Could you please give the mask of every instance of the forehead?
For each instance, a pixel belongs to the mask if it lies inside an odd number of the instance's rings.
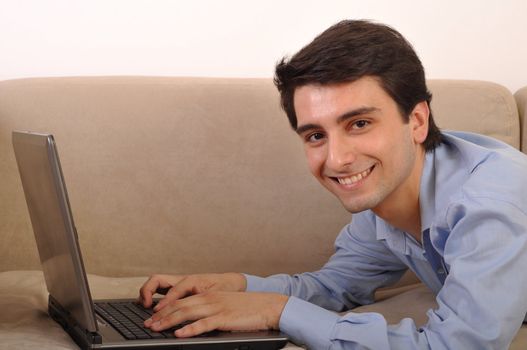
[[[308,121],[313,123],[316,119],[332,117],[336,117],[349,112],[354,109],[373,107],[379,109],[386,109],[396,105],[395,102],[384,90],[377,79],[372,77],[364,77],[355,81],[329,85],[311,84],[305,85],[297,88],[294,95],[294,106],[297,117],[298,125]]]

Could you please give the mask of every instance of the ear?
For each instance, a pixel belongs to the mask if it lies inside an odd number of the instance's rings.
[[[422,144],[425,140],[427,136],[428,132],[428,124],[430,112],[427,101],[421,101],[415,106],[410,115],[409,120],[413,137],[415,143]]]

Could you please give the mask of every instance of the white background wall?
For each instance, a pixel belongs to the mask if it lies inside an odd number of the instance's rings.
[[[367,1],[361,0],[290,0],[185,0],[0,0],[0,80],[32,76],[86,75],[157,75],[267,77],[272,76],[274,64],[283,55],[293,53],[330,25],[343,18],[369,18],[392,25],[412,42],[423,62],[429,78],[452,78],[489,80],[501,83],[513,91],[527,84],[527,0],[436,0],[432,1],[388,0]]]

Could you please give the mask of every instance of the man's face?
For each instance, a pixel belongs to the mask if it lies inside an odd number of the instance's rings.
[[[405,123],[394,100],[382,89],[377,80],[371,77],[363,77],[355,82],[331,85],[307,85],[297,88],[294,97],[294,105],[298,122],[297,132],[304,142],[305,151],[311,172],[325,188],[337,196],[348,211],[354,213],[373,208],[375,212],[392,211],[418,195],[420,175],[420,165],[417,159],[421,159],[424,152],[421,144],[426,137],[428,125],[428,108],[425,102],[419,103],[411,113],[409,122]]]

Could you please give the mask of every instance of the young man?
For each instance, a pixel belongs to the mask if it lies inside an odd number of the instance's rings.
[[[283,60],[277,65],[275,82],[281,94],[281,102],[293,128],[303,141],[310,170],[323,186],[337,196],[347,210],[354,214],[352,222],[343,229],[336,241],[336,252],[320,271],[292,276],[280,275],[263,278],[233,273],[227,274],[180,276],[153,275],[141,288],[140,298],[145,306],[150,306],[156,291],[169,288],[165,298],[155,307],[156,314],[144,324],[154,330],[162,330],[187,320],[196,321],[175,332],[178,337],[187,337],[215,329],[227,330],[280,329],[311,349],[507,349],[527,313],[527,277],[523,272],[527,258],[527,156],[503,143],[480,135],[456,132],[442,133],[435,126],[429,107],[431,96],[427,90],[422,65],[409,43],[396,31],[386,26],[364,21],[343,21],[328,29],[289,60]],[[419,330],[410,318],[389,326],[381,314],[348,312],[342,316],[332,311],[349,310],[358,305],[372,303],[375,289],[395,283],[409,267],[437,295],[438,309],[428,311],[429,322]]]

